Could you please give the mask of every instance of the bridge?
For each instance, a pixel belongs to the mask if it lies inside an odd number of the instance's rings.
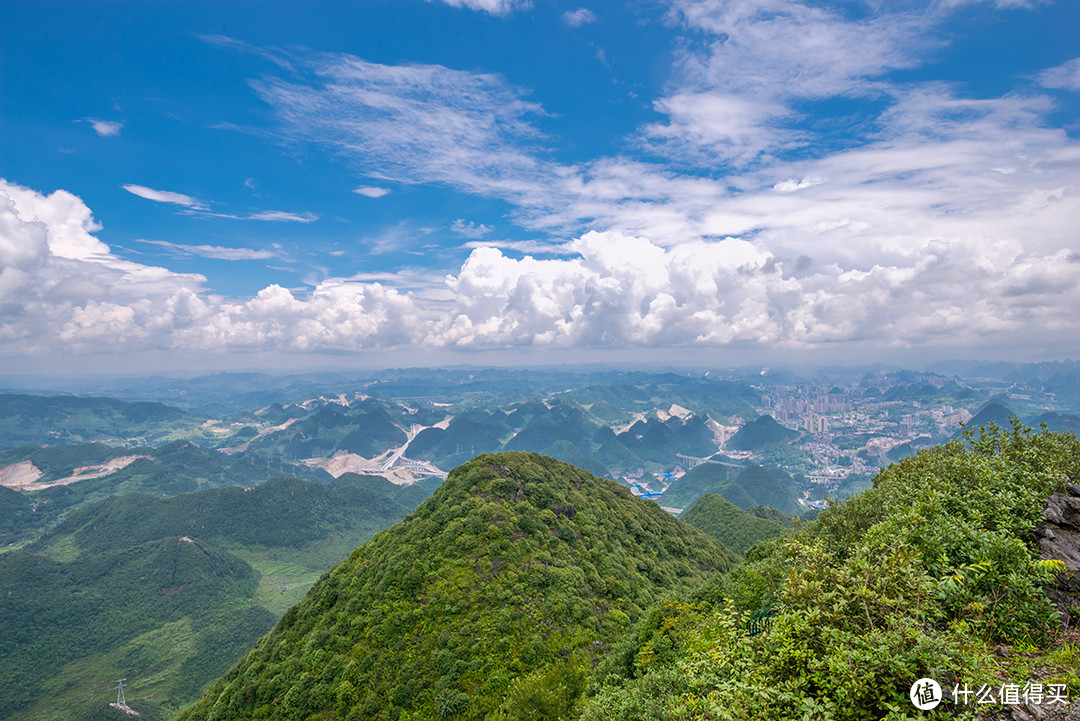
[[[715,460],[708,458],[695,457],[680,453],[676,454],[678,458],[686,463],[688,469],[692,468],[703,463],[711,463],[725,466],[733,468],[745,468],[745,465],[731,462]]]

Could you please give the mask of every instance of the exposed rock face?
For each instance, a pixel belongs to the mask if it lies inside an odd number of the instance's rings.
[[[1046,592],[1056,605],[1067,627],[1080,627],[1080,485],[1068,482],[1064,493],[1055,493],[1044,501],[1043,520],[1035,529],[1041,558],[1062,560],[1068,567],[1068,571],[1057,574],[1054,585],[1046,587]],[[1080,700],[1073,698],[1069,704],[1049,705],[1026,703],[1019,705],[1007,705],[999,709],[990,709],[980,712],[979,717],[985,721],[1080,721]],[[1029,681],[1033,683],[1048,683],[1050,679],[1036,669]]]
[[[1067,627],[1077,627],[1080,623],[1080,485],[1067,483],[1065,493],[1055,493],[1045,500],[1043,514],[1044,522],[1037,526],[1035,532],[1038,540],[1041,559],[1058,559],[1065,563],[1069,570],[1058,574],[1054,585],[1047,588],[1047,593],[1056,604]]]

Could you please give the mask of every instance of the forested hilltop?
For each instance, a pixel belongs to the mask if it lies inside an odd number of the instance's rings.
[[[871,489],[831,508],[816,522],[751,548],[741,566],[709,539],[614,485],[554,460],[529,454],[484,455],[455,470],[443,487],[402,523],[379,535],[325,575],[255,648],[182,719],[480,719],[901,719],[918,717],[907,695],[915,679],[933,677],[944,686],[1039,682],[1080,697],[1080,645],[1064,624],[1080,616],[1080,600],[1065,593],[1065,605],[1050,603],[1043,585],[1077,583],[1077,569],[1038,555],[1036,531],[1046,498],[1080,476],[1080,446],[1072,434],[1035,433],[1016,425],[1009,431],[991,429],[919,453],[879,473]],[[972,717],[991,708],[949,699],[926,717]]]
[[[455,469],[435,493],[401,523],[378,535],[319,580],[302,603],[290,610],[267,637],[182,719],[301,718],[324,713],[336,718],[517,718],[541,711],[545,719],[569,714],[584,688],[585,674],[646,611],[668,595],[688,592],[714,573],[733,568],[737,558],[701,532],[674,519],[654,503],[635,498],[624,487],[548,457],[514,452],[481,456]]]

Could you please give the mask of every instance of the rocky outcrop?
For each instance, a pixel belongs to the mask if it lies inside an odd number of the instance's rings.
[[[1067,482],[1064,492],[1053,494],[1045,500],[1041,523],[1035,529],[1041,559],[1058,559],[1068,566],[1067,571],[1056,574],[1054,585],[1046,587],[1047,594],[1056,605],[1067,628],[1080,627],[1080,485]],[[1070,703],[1050,705],[1031,702],[979,710],[979,718],[983,721],[1080,721],[1080,699],[1070,698]],[[1048,685],[1060,674],[1061,668],[1035,667],[1027,683]],[[994,650],[1000,656],[1011,655],[1003,645]],[[1077,635],[1066,632],[1065,637]]]
[[[1054,585],[1047,587],[1047,593],[1057,606],[1064,622],[1068,628],[1080,627],[1080,485],[1067,482],[1064,492],[1051,495],[1044,503],[1043,520],[1035,529],[1041,558],[1062,560],[1069,570],[1057,574]]]

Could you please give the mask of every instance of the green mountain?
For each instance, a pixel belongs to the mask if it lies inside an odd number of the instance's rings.
[[[402,518],[410,509],[352,479],[344,477],[326,486],[292,478],[277,478],[251,489],[233,487],[210,490],[168,498],[136,493],[114,496],[70,516],[28,550],[55,545],[57,537],[72,536],[81,552],[97,553],[166,536],[186,536],[227,541],[244,546],[300,548],[317,541],[321,545],[337,545],[335,536],[340,533],[347,535],[346,548],[335,548],[338,552],[351,550],[357,537],[369,537],[388,525],[387,520]]]
[[[728,499],[742,508],[748,508],[753,505],[769,506],[790,515],[797,515],[802,511],[796,500],[797,496],[794,484],[790,477],[781,471],[776,469],[770,470],[755,465],[742,470],[734,479],[733,484],[744,491],[753,502],[744,507],[734,500]]]
[[[1032,420],[1035,425],[1044,424],[1052,431],[1071,432],[1075,433],[1080,432],[1080,416],[1069,414],[1062,414],[1051,412],[1045,412]]]
[[[769,506],[786,514],[795,515],[802,512],[796,500],[798,494],[791,478],[777,469],[769,470],[757,465],[741,469],[736,469],[717,463],[702,463],[693,468],[673,483],[661,497],[662,506],[688,509],[702,497],[709,493],[720,495],[737,507],[744,510],[754,506]]]
[[[793,528],[797,520],[797,518],[781,512],[776,509],[766,506],[755,506],[745,509],[745,512],[755,517],[775,522],[786,528]]]
[[[789,531],[790,524],[785,525],[773,520],[762,518],[740,509],[717,494],[705,494],[692,507],[680,516],[681,520],[707,533],[727,548],[743,556],[749,548],[759,542],[783,535]],[[789,521],[795,521],[789,516]]]
[[[74,444],[92,441],[120,442],[125,445],[146,445],[201,435],[199,428],[205,419],[157,402],[128,402],[107,398],[60,396],[53,397],[15,394],[0,394],[0,448],[11,448],[27,445],[60,444]]]
[[[695,587],[713,571],[728,569],[736,558],[701,532],[674,519],[655,504],[632,497],[624,487],[545,456],[511,452],[481,456],[455,469],[430,498],[400,524],[376,536],[328,573],[231,672],[181,718],[188,719],[272,718],[457,719],[555,717],[565,714],[582,691],[585,671],[645,610],[667,594]]]
[[[247,450],[294,459],[331,456],[335,452],[341,450],[371,458],[391,448],[404,444],[406,436],[399,423],[400,407],[386,404],[374,399],[355,402],[347,407],[333,403],[327,404],[293,423],[283,430],[250,441]]]
[[[872,488],[826,510],[815,523],[755,548],[748,562],[729,574],[715,577],[683,601],[656,609],[595,670],[590,694],[579,717],[584,721],[678,718],[736,718],[759,721],[829,718],[838,721],[916,718],[908,695],[914,681],[927,676],[945,687],[977,688],[981,685],[1057,683],[1071,699],[1080,689],[1080,649],[1044,589],[1045,584],[1071,585],[1074,605],[1080,604],[1074,559],[1071,572],[1062,561],[1041,560],[1035,528],[1043,519],[1044,499],[1080,474],[1080,444],[1073,435],[1010,430],[968,435],[901,461],[878,473]],[[988,707],[947,697],[927,718],[1012,717],[1019,707],[1003,707],[998,694]]]
[[[733,484],[732,482],[738,471],[728,466],[717,463],[703,463],[692,468],[672,483],[660,498],[662,505],[667,507],[688,509],[700,498],[708,493],[724,495],[724,491],[736,496],[727,499],[741,507],[749,507],[755,504],[740,488],[737,495],[732,494]]]
[[[158,448],[119,448],[100,443],[45,447],[27,446],[0,452],[0,467],[28,461],[41,471],[40,484],[72,478],[76,469],[105,463],[122,457],[139,456],[127,465],[99,477],[85,473],[83,479],[34,491],[24,490],[17,493],[4,487],[0,493],[0,546],[33,536],[74,510],[117,494],[138,493],[173,496],[216,487],[257,485],[271,477],[287,473],[322,482],[333,480],[325,471],[289,464],[275,463],[271,466],[201,448],[188,441],[177,441]]]
[[[220,488],[168,498],[134,493],[119,495],[77,510],[33,545],[0,557],[0,717],[7,719],[93,718],[101,710],[87,703],[95,693],[98,700],[117,678],[129,678],[132,707],[156,717],[171,718],[249,650],[291,604],[296,603],[327,568],[378,531],[399,520],[427,495],[423,488],[396,486],[382,479],[347,474],[327,485],[289,478],[274,479],[252,489]]]
[[[165,536],[106,552],[88,553],[75,561],[60,562],[39,554],[15,552],[0,557],[0,594],[3,598],[3,621],[0,631],[0,716],[9,719],[68,711],[76,697],[79,710],[94,688],[104,690],[107,679],[172,671],[171,677],[162,690],[168,697],[190,695],[227,668],[230,662],[274,622],[274,615],[250,601],[259,584],[259,576],[250,565],[235,556],[196,540]],[[197,655],[180,651],[185,658],[171,658],[169,645],[179,639],[182,646],[200,646],[199,635],[225,640],[221,647],[204,649],[196,664],[184,664]],[[146,639],[156,631],[164,637],[156,648],[147,648]],[[84,675],[88,659],[105,660],[93,671]],[[126,645],[129,652],[105,661],[114,650]],[[83,694],[62,696],[72,686],[79,686]]]
[[[968,422],[966,426],[973,428],[978,428],[995,422],[1000,428],[1010,428],[1010,418],[1017,416],[1016,412],[1010,409],[1001,403],[991,401],[983,406]]]
[[[733,436],[725,443],[725,448],[732,450],[755,451],[761,450],[772,444],[783,442],[796,438],[799,434],[797,431],[784,427],[769,415],[762,415],[754,421],[746,424]]]

